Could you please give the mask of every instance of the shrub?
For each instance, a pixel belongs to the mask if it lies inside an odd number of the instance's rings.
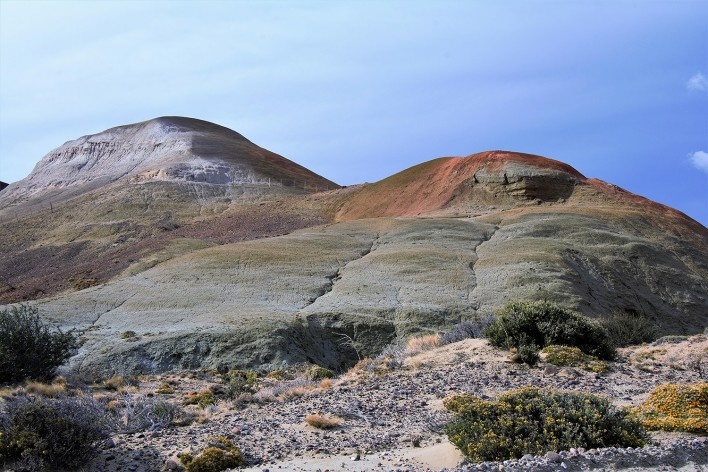
[[[0,313],[0,383],[8,383],[29,379],[46,380],[53,377],[57,367],[64,363],[70,357],[73,350],[78,346],[78,342],[72,331],[65,333],[58,329],[54,330],[49,328],[39,317],[37,308],[27,305],[20,305],[4,309]]]
[[[466,456],[475,461],[502,460],[521,457],[526,454],[540,455],[548,451],[566,450],[572,447],[596,448],[601,447],[642,447],[648,438],[640,423],[628,416],[628,412],[615,409],[608,400],[591,394],[576,392],[564,392],[534,387],[528,387],[502,394],[496,401],[487,401],[468,395],[453,397],[443,403],[457,415],[444,429],[449,438]]]
[[[148,397],[140,395],[124,395],[121,403],[122,407],[120,410],[120,423],[122,431],[129,433],[141,431],[152,431],[165,428],[173,424],[176,420],[184,415],[179,407],[169,402],[152,397]]]
[[[321,429],[332,429],[338,427],[342,423],[342,419],[338,417],[329,415],[314,414],[310,414],[305,417],[305,421],[310,425],[316,428]]]
[[[655,429],[671,431],[684,431],[701,434],[708,434],[708,381],[690,385],[664,384],[657,387],[653,390],[648,398],[641,406],[636,409],[637,415],[647,429]]]
[[[483,331],[492,344],[500,347],[520,349],[524,346],[531,346],[536,345],[539,349],[552,344],[579,347],[585,354],[593,355],[601,359],[613,359],[615,355],[615,348],[608,342],[606,333],[600,326],[592,323],[581,315],[545,302],[530,303],[518,302],[513,302],[508,304],[497,313],[497,318]]]
[[[65,397],[50,399],[25,395],[9,398],[0,413],[0,463],[12,464],[18,469],[42,470],[77,469],[95,452],[95,446],[110,433],[112,425],[109,415],[101,405],[90,397]]]
[[[307,374],[310,380],[315,381],[319,381],[325,379],[330,379],[335,377],[336,375],[334,371],[318,365],[314,365],[308,369]]]
[[[156,394],[168,395],[173,394],[176,392],[171,384],[167,382],[162,382],[162,384],[155,391]]]
[[[243,454],[231,441],[223,437],[219,437],[210,441],[208,447],[195,457],[193,457],[189,454],[184,454],[180,456],[180,460],[188,472],[219,472],[231,468],[239,467],[244,464]]]
[[[657,339],[658,335],[658,330],[655,322],[644,315],[633,313],[616,311],[601,319],[600,323],[609,337],[609,341],[615,346],[622,347],[641,344],[647,342],[651,342]]]
[[[594,356],[590,356],[582,352],[579,348],[566,346],[550,345],[542,349],[541,353],[544,360],[549,363],[558,366],[562,366],[577,367],[594,372],[600,373],[607,371],[608,367],[607,363],[601,361]]]
[[[226,394],[228,398],[232,399],[237,397],[242,394],[249,393],[254,393],[258,375],[254,370],[231,370],[221,376],[222,382],[226,384]]]
[[[191,392],[187,394],[184,400],[184,405],[197,405],[201,407],[201,408],[205,408],[216,403],[216,399],[213,392],[207,389],[205,389],[198,392]]]
[[[484,329],[493,322],[494,318],[491,316],[484,316],[474,321],[464,321],[454,325],[450,331],[442,335],[440,339],[440,345],[445,345],[461,341],[465,339],[474,338],[480,338],[484,336]]]

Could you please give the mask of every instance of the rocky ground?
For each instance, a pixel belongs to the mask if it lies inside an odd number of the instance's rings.
[[[447,440],[441,429],[450,416],[442,406],[442,399],[454,393],[467,392],[484,397],[492,397],[509,390],[528,385],[585,391],[607,396],[619,405],[636,405],[642,402],[653,388],[663,383],[692,383],[706,379],[708,341],[704,335],[698,335],[674,344],[646,345],[623,349],[620,360],[611,364],[608,372],[599,374],[574,368],[560,368],[542,363],[533,368],[509,362],[509,353],[491,347],[485,340],[471,339],[406,356],[401,367],[378,372],[365,366],[350,371],[334,379],[312,383],[301,378],[292,380],[259,379],[260,392],[233,400],[223,399],[205,409],[197,406],[182,407],[194,415],[190,424],[112,436],[85,470],[106,472],[180,470],[178,455],[185,452],[198,453],[215,437],[227,437],[244,452],[247,470],[256,471],[374,470],[389,471],[445,470],[449,471],[504,470],[708,470],[708,438],[682,433],[653,433],[653,445],[640,449],[570,450],[501,463],[465,464],[461,455]],[[143,395],[182,404],[189,393],[210,389],[218,394],[224,389],[217,374],[186,372],[158,377],[141,378],[137,386],[124,388],[123,395]],[[342,421],[340,426],[329,430],[315,429],[303,420],[312,413],[335,416]],[[168,384],[173,393],[155,393]]]

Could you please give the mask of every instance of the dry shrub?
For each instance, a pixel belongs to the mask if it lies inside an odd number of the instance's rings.
[[[332,429],[337,427],[341,424],[343,420],[337,416],[317,414],[310,414],[304,418],[309,425],[319,429]]]
[[[648,399],[634,411],[647,428],[671,431],[684,431],[701,434],[708,434],[708,382],[684,385],[674,384],[664,384],[657,387],[652,391]]]
[[[430,334],[417,337],[410,338],[407,343],[406,350],[408,354],[413,354],[433,349],[441,345],[441,336],[438,334]]]
[[[46,397],[57,397],[65,393],[67,389],[66,381],[62,378],[59,378],[50,384],[34,381],[28,381],[25,385],[24,390],[28,393],[39,395]]]
[[[320,384],[320,388],[326,390],[332,387],[332,379],[328,378],[324,378],[326,379],[321,380]]]
[[[114,376],[104,381],[101,386],[107,390],[115,391],[119,391],[127,386],[127,382],[123,376],[117,375],[119,376]]]

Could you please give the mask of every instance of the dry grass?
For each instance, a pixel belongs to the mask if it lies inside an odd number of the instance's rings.
[[[436,348],[440,346],[440,338],[441,338],[439,334],[431,334],[417,337],[410,338],[407,343],[406,350],[408,354],[413,354],[421,352],[430,350]]]
[[[59,378],[50,384],[34,381],[27,381],[24,388],[25,392],[48,397],[56,397],[66,392],[67,386],[66,382],[63,378]]]
[[[324,378],[320,383],[320,388],[322,388],[324,390],[331,388],[333,382],[332,379],[328,378]]]
[[[330,415],[314,414],[310,414],[305,417],[305,422],[314,427],[320,429],[332,429],[338,427],[343,421],[342,419],[336,416]]]

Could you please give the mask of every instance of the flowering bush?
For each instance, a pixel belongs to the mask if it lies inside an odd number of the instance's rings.
[[[637,415],[645,426],[650,429],[656,429],[672,431],[684,431],[701,434],[708,434],[708,381],[691,385],[665,384],[657,387],[652,391],[649,397],[636,411]]]
[[[540,389],[536,387],[527,387],[503,394],[495,401],[486,401],[471,395],[454,396],[445,400],[444,405],[456,414],[454,418],[445,428],[448,438],[469,458],[476,461],[501,460],[521,457],[526,454],[540,455],[548,451],[566,450],[572,447],[642,447],[648,438],[640,423],[630,417],[627,411],[615,409],[608,400],[591,394],[576,392],[562,392],[550,389]]]

